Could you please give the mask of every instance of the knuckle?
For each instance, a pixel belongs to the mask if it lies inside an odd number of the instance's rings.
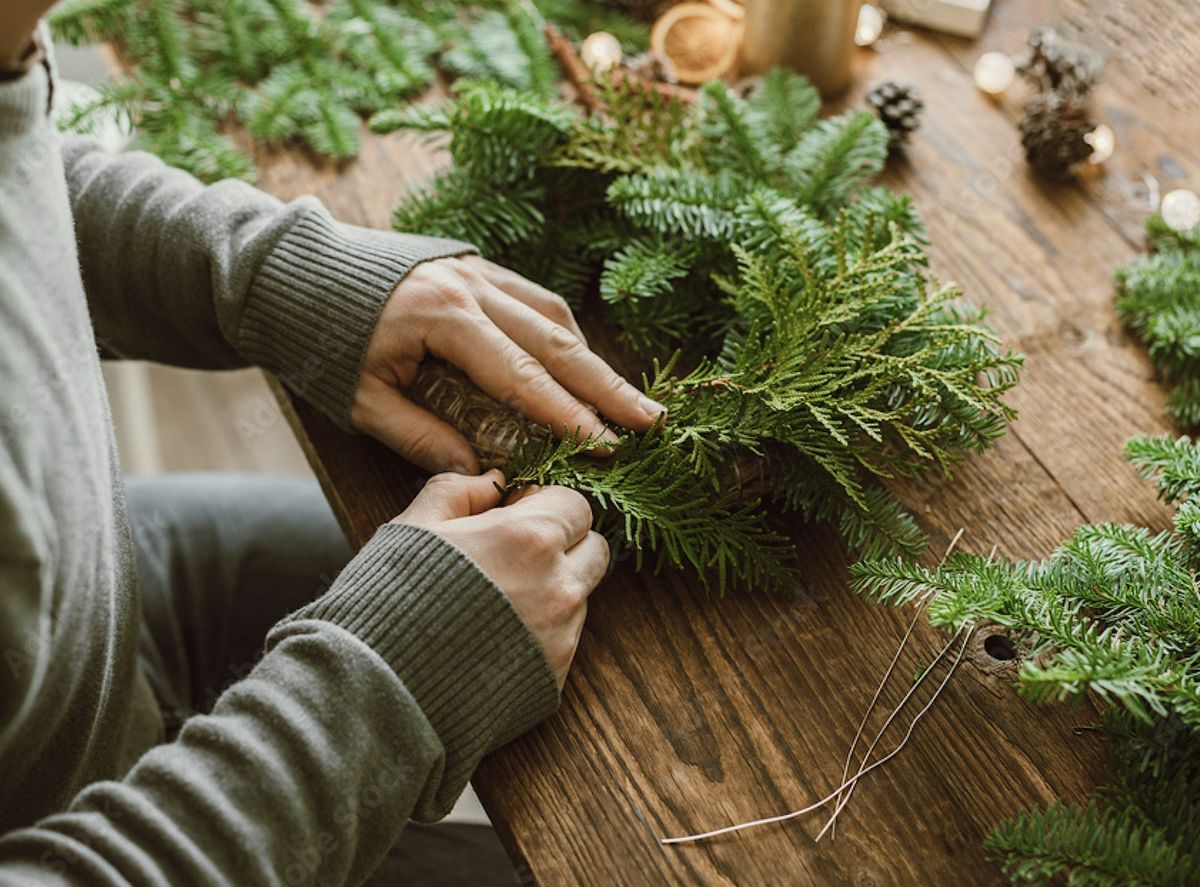
[[[529,354],[522,352],[512,356],[510,362],[512,381],[504,399],[521,412],[527,412],[531,403],[540,400],[550,393],[554,386],[553,381],[539,361]]]
[[[527,552],[539,559],[549,553],[556,552],[559,547],[558,535],[554,528],[544,521],[530,521],[520,526],[518,534],[518,541]]]
[[[565,327],[552,324],[546,334],[546,348],[553,361],[552,370],[569,366],[577,361],[586,354],[588,350],[575,334]]]
[[[563,507],[568,510],[569,516],[581,523],[586,522],[589,526],[593,517],[590,503],[586,497],[577,491],[564,488],[566,495]]]
[[[554,621],[559,624],[567,624],[573,619],[579,608],[583,597],[578,591],[565,584],[559,584],[551,594],[549,608]]]
[[[435,434],[429,429],[419,428],[412,431],[404,442],[404,455],[415,461],[425,461],[434,455],[437,449],[437,442]],[[447,483],[449,479],[447,475],[436,475],[443,478],[442,483]]]
[[[561,321],[568,321],[573,319],[573,313],[568,303],[563,297],[552,293],[549,297],[549,310],[552,315]]]

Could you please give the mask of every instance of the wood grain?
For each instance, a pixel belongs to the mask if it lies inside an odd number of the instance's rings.
[[[1093,734],[1074,730],[1094,720],[1091,708],[1032,708],[1011,690],[1014,664],[992,660],[976,638],[962,667],[900,758],[866,778],[840,819],[836,840],[814,843],[822,816],[683,847],[662,847],[658,836],[697,831],[798,808],[832,790],[859,718],[904,631],[907,615],[870,605],[847,590],[845,550],[829,528],[795,526],[795,540],[805,579],[793,600],[736,592],[723,599],[707,597],[687,574],[649,575],[621,562],[598,591],[559,714],[485,760],[473,783],[525,881],[550,884],[994,883],[1001,875],[984,857],[980,841],[1001,818],[1057,797],[1079,799],[1104,777],[1103,748]],[[1121,458],[1122,444],[1133,433],[1167,431],[1160,392],[1143,349],[1121,329],[1112,309],[1111,270],[1140,249],[1147,174],[1166,188],[1197,182],[1199,125],[1148,94],[1113,61],[1095,104],[1117,133],[1118,151],[1112,161],[1069,186],[1034,179],[1022,162],[1016,129],[1023,89],[996,103],[972,88],[970,66],[984,49],[1018,50],[1030,28],[1053,19],[1049,3],[998,0],[988,31],[976,44],[921,32],[892,31],[875,52],[862,52],[854,100],[885,76],[915,83],[924,94],[928,111],[907,155],[891,163],[885,180],[914,196],[930,227],[934,270],[992,309],[995,328],[1028,359],[1024,380],[1011,397],[1022,417],[994,450],[970,461],[953,479],[936,476],[894,486],[940,550],[963,527],[962,549],[1042,557],[1083,521],[1114,520],[1166,527],[1169,514]],[[293,152],[259,153],[263,187],[285,198],[313,192],[345,221],[382,227],[407,186],[444,162],[436,151],[405,136],[365,137],[362,158],[348,166],[317,163]],[[353,543],[360,545],[411,498],[420,476],[373,440],[344,434],[277,386],[292,425]],[[884,702],[895,702],[945,638],[922,622]],[[1137,17],[1121,5],[1106,14]]]

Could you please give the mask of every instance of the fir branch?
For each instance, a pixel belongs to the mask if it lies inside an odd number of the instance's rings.
[[[878,118],[868,112],[859,111],[820,121],[807,131],[802,139],[785,157],[794,180],[794,193],[801,202],[811,204],[820,216],[827,217],[847,201],[855,189],[862,186],[882,169],[887,157],[888,132]]]
[[[987,838],[985,846],[991,856],[1001,862],[1005,872],[1015,883],[1049,884],[1068,872],[1071,885],[1162,887],[1192,884],[1200,873],[1195,862],[1170,841],[1161,829],[1150,827],[1131,812],[1103,808],[1094,802],[1084,807],[1056,804],[1044,809],[1028,812],[1004,823]]]
[[[1136,260],[1116,270],[1117,310],[1123,322],[1147,343],[1152,359],[1171,388],[1167,408],[1178,424],[1187,428],[1200,424],[1200,309],[1196,308],[1200,290],[1200,234],[1173,232],[1156,215],[1147,222],[1148,240],[1160,252]]]
[[[759,140],[781,153],[791,151],[799,142],[820,111],[820,95],[807,79],[779,67],[767,73],[760,84],[747,99],[747,123]]]
[[[46,17],[55,39],[75,45],[111,40],[123,33],[128,26],[131,7],[129,0],[66,0],[55,5]]]

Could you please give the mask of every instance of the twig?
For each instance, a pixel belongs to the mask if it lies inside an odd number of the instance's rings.
[[[562,34],[553,24],[546,24],[543,30],[549,47],[558,60],[568,79],[576,91],[579,102],[592,112],[603,111],[603,104],[598,98],[592,85],[594,77],[576,52],[573,42]],[[633,88],[654,90],[665,97],[687,103],[694,102],[697,95],[695,90],[637,76],[618,67],[612,74],[616,82]]]

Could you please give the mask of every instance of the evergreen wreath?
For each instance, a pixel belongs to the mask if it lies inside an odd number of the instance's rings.
[[[586,492],[611,538],[656,553],[658,564],[694,567],[706,581],[786,589],[793,581],[790,545],[761,501],[764,497],[809,520],[835,522],[849,545],[865,555],[919,554],[925,542],[915,523],[878,481],[917,474],[933,463],[949,471],[968,451],[988,448],[1015,415],[1001,397],[1017,381],[1021,358],[1003,350],[977,310],[927,273],[924,229],[909,199],[869,183],[884,165],[889,133],[873,114],[861,110],[818,121],[819,95],[798,75],[776,70],[745,100],[721,83],[709,83],[689,105],[626,78],[593,85],[601,111],[588,115],[560,101],[483,82],[465,83],[445,106],[383,111],[372,118],[372,129],[449,133],[453,167],[417,191],[395,212],[395,226],[473,241],[487,255],[577,302],[595,294],[624,343],[646,362],[645,390],[668,408],[670,420],[644,435],[626,433],[606,460],[586,456],[594,440],[550,440],[441,366],[423,369],[410,393],[466,433],[490,462],[507,462],[509,484],[557,483]]]
[[[75,43],[113,41],[130,67],[126,76],[70,109],[61,124],[64,129],[87,132],[113,113],[135,125],[143,147],[208,182],[227,177],[253,178],[252,159],[225,134],[226,124],[236,117],[256,139],[266,142],[301,142],[321,155],[351,158],[359,151],[360,114],[368,114],[420,94],[433,84],[436,67],[453,74],[492,79],[545,96],[557,92],[558,70],[541,34],[546,14],[572,35],[601,27],[617,33],[631,52],[644,48],[648,40],[645,25],[595,0],[482,0],[466,5],[446,0],[333,0],[320,8],[299,0],[66,0],[48,16],[56,38]]]
[[[985,844],[1015,882],[1049,883],[1063,876],[1072,885],[1187,885],[1200,883],[1200,593],[1200,444],[1186,439],[1134,438],[1125,453],[1145,478],[1156,477],[1162,499],[1179,504],[1172,532],[1157,533],[1127,525],[1087,525],[1044,562],[1010,562],[959,553],[937,568],[927,568],[899,560],[862,561],[850,568],[856,590],[895,605],[924,600],[932,623],[955,631],[972,624],[999,623],[1016,639],[1023,661],[1018,680],[1022,694],[1038,703],[1090,696],[1105,705],[1103,727],[1112,737],[1116,780],[1084,805],[1055,804],[1002,823]]]
[[[1168,227],[1158,214],[1147,221],[1147,238],[1153,254],[1134,260],[1116,272],[1118,314],[1126,325],[1140,336],[1148,346],[1151,359],[1170,388],[1167,409],[1179,426],[1190,429],[1200,425],[1200,229],[1180,233]]]

